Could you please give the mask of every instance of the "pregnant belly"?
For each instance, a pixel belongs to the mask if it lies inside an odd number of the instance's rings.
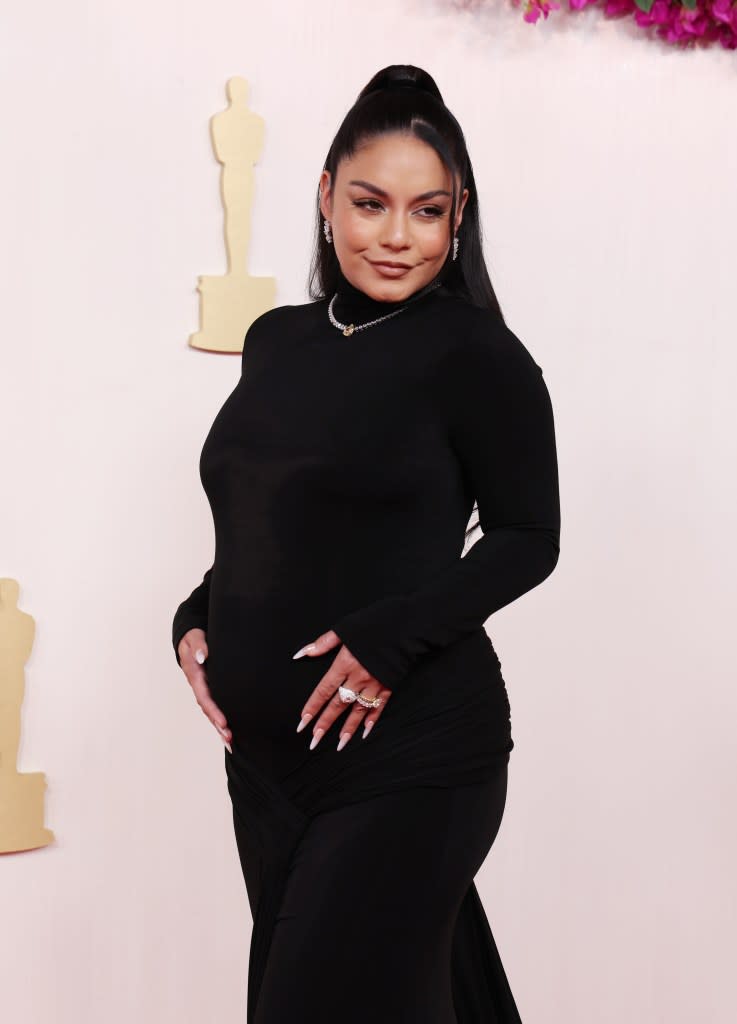
[[[224,713],[235,738],[286,763],[303,756],[308,746],[303,734],[295,734],[302,707],[337,656],[340,644],[322,655],[292,659],[295,651],[328,629],[336,610],[313,600],[309,605],[228,600],[213,601],[209,618],[207,676],[213,698]],[[490,752],[511,749],[511,715],[499,659],[485,630],[477,630],[443,649],[420,658],[396,688],[382,717],[382,731],[401,734],[405,742],[423,745],[424,737],[441,731],[456,749],[462,745],[466,759],[484,757]],[[439,748],[427,756],[443,755]]]
[[[238,731],[244,736],[253,734],[283,739],[295,731],[303,705],[338,653],[339,645],[322,655],[293,660],[294,653],[327,629],[328,619],[314,610],[262,604],[255,608],[251,602],[240,599],[213,603],[209,615],[207,677],[213,698],[225,714],[234,733]]]

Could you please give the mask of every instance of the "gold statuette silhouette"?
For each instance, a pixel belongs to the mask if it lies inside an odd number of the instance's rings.
[[[241,352],[246,331],[256,318],[274,306],[276,283],[273,277],[251,277],[247,272],[249,242],[254,191],[253,165],[258,161],[263,144],[264,120],[247,108],[248,84],[244,78],[234,77],[227,81],[228,108],[211,118],[212,143],[217,160],[222,164],[221,185],[228,270],[225,276],[200,276],[198,287],[200,295],[200,330],[189,338],[189,346],[210,351]]]
[[[35,631],[33,616],[18,610],[19,585],[15,579],[0,578],[0,853],[24,851],[48,845],[54,840],[53,832],[44,827],[44,796],[46,788],[45,774],[41,772],[20,773],[16,770],[21,729],[21,708],[23,700],[25,664],[31,652]]]

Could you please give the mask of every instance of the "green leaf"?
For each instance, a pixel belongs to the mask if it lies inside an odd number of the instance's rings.
[[[641,10],[646,13],[650,13],[654,0],[635,0],[636,6]]]
[[[697,5],[697,0],[680,0],[682,6],[690,10],[696,9]]]

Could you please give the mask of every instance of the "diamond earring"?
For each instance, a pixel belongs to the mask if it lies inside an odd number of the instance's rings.
[[[459,241],[457,235],[453,239],[453,254],[452,258],[455,262],[458,253]]]
[[[331,231],[330,222],[326,219],[323,226],[325,238],[329,245],[332,241],[332,235]]]

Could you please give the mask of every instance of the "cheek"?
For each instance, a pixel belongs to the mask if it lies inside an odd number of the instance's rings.
[[[443,256],[449,245],[448,230],[448,221],[439,221],[438,223],[424,226],[424,230],[415,232],[418,249],[424,259],[431,260]]]
[[[342,219],[341,232],[344,244],[349,250],[359,250],[364,248],[375,239],[379,227],[376,222],[363,217],[359,217],[349,214]]]

